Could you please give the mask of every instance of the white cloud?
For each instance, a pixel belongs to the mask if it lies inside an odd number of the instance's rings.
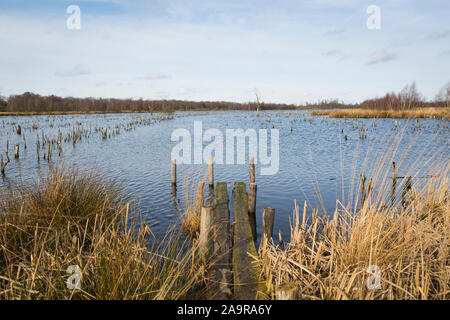
[[[384,49],[373,53],[369,58],[366,63],[368,65],[372,65],[389,61],[397,59],[397,55],[394,53],[387,51],[389,50]]]
[[[442,39],[450,36],[450,30],[444,30],[446,31],[436,32],[432,32],[426,35],[425,38],[431,40],[433,40]]]
[[[343,52],[339,49],[335,49],[337,50],[330,50],[323,53],[323,55],[329,57],[333,57],[337,58],[338,61],[341,61],[346,59],[350,57],[351,56]]]
[[[342,54],[343,53],[339,50],[331,50],[324,52],[323,55],[328,56],[338,56]]]
[[[157,72],[158,73],[149,73],[142,77],[139,77],[140,80],[155,80],[170,79],[172,78],[171,75],[166,74]]]
[[[333,28],[328,30],[323,33],[324,36],[334,36],[342,34],[346,31],[343,29],[342,29]]]
[[[72,68],[68,70],[61,72],[55,72],[54,75],[60,77],[74,77],[82,75],[86,75],[89,74],[89,73],[82,64],[77,64]]]

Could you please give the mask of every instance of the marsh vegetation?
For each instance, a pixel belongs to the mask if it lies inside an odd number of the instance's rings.
[[[5,169],[0,196],[0,298],[5,299],[161,299],[205,298],[204,291],[209,280],[205,271],[209,266],[198,262],[199,204],[210,200],[209,190],[197,188],[207,177],[205,167],[180,166],[180,197],[172,197],[170,186],[170,145],[167,136],[174,128],[190,128],[194,120],[203,120],[210,128],[249,127],[280,129],[281,145],[281,165],[279,174],[269,177],[257,176],[258,197],[256,209],[259,227],[262,207],[273,206],[276,210],[274,241],[261,244],[257,258],[267,290],[260,295],[274,299],[277,287],[293,284],[301,289],[301,299],[449,299],[449,229],[450,213],[448,201],[448,119],[393,120],[389,119],[333,119],[323,116],[314,116],[308,111],[262,111],[256,112],[127,114],[123,115],[58,115],[31,117],[5,117],[1,119],[0,143],[10,152],[1,154],[10,160]],[[248,181],[248,166],[215,166],[215,181]],[[83,273],[82,290],[69,290],[65,284],[68,278],[67,267],[79,265]],[[381,289],[368,290],[366,284],[371,264],[381,269]],[[392,176],[396,177],[396,195],[392,198]],[[20,146],[19,158],[15,158],[12,146]],[[397,163],[395,175],[392,166],[393,160]],[[305,207],[294,204],[295,199]]]

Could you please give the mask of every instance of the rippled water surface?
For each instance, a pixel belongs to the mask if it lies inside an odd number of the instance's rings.
[[[397,142],[394,154],[384,161],[388,164],[395,160],[399,165],[398,176],[416,176],[418,181],[425,178],[428,166],[438,163],[447,164],[450,153],[448,146],[449,135],[448,121],[431,119],[410,120],[380,119],[366,119],[358,120],[330,119],[325,116],[311,116],[309,111],[264,112],[258,118],[255,112],[202,112],[176,113],[172,119],[156,114],[65,115],[61,116],[0,117],[0,151],[5,157],[5,146],[8,139],[11,162],[6,169],[6,175],[0,179],[0,188],[6,188],[18,181],[33,184],[39,176],[45,176],[52,165],[63,161],[67,167],[75,166],[81,170],[98,169],[107,176],[116,179],[124,186],[129,197],[138,201],[147,223],[153,226],[153,231],[159,233],[179,221],[176,206],[181,211],[187,191],[192,192],[198,179],[206,178],[206,165],[179,165],[177,199],[176,203],[171,195],[170,166],[171,149],[177,144],[171,141],[171,133],[178,128],[188,129],[193,135],[194,121],[202,121],[203,129],[217,128],[225,135],[227,129],[279,129],[280,162],[278,174],[260,176],[260,164],[256,165],[256,181],[258,185],[257,206],[257,225],[260,232],[262,208],[269,206],[276,208],[275,234],[280,230],[283,236],[287,236],[295,200],[302,205],[306,199],[310,208],[315,207],[328,214],[333,214],[337,200],[345,203],[358,197],[351,197],[359,192],[359,173],[366,174],[368,181],[381,156],[388,154],[392,141]],[[226,181],[231,192],[233,181],[248,181],[248,164],[240,165],[215,165],[215,181]],[[50,163],[42,158],[48,147],[42,145],[42,136],[57,139],[59,133],[68,140],[62,143],[62,152],[60,157],[55,146]],[[73,140],[67,135],[75,130],[84,130],[85,134],[73,147]],[[28,146],[25,151],[23,138],[16,133],[16,127],[20,124]],[[14,159],[13,150],[16,143],[20,143],[20,159]],[[36,143],[38,135],[41,145],[40,154],[41,160],[37,162]],[[107,128],[114,133],[102,139],[101,128]],[[403,139],[396,141],[392,138],[401,134]],[[385,176],[391,176],[387,165]]]

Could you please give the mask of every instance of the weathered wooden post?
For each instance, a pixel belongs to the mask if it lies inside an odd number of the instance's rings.
[[[209,180],[209,186],[213,188],[214,186],[214,177],[213,162],[213,158],[211,157],[210,156],[208,164]]]
[[[231,251],[230,224],[229,197],[228,198],[227,184],[219,181],[216,185],[216,193],[214,207],[214,225],[213,229],[214,233],[213,240],[214,238],[214,258],[211,273],[213,281],[210,286],[209,295],[208,299],[226,300],[231,298],[232,294],[231,289],[232,278],[231,265]]]
[[[176,185],[177,180],[176,177],[176,160],[171,160],[171,181],[172,185]]]
[[[252,232],[254,242],[256,243],[257,238],[256,221],[256,206],[257,190],[257,186],[255,183],[251,183],[250,186],[250,191],[248,203],[248,212],[250,225]]]
[[[201,211],[200,224],[199,247],[199,254],[200,262],[204,264],[208,262],[211,256],[212,246],[212,236],[213,216],[213,206],[202,206]]]
[[[360,174],[361,191],[361,209],[364,205],[366,196],[365,188],[365,184],[366,178],[364,175]]]
[[[254,158],[255,157],[251,156],[249,158],[249,184],[255,183],[255,167]]]
[[[258,298],[258,292],[262,292],[265,290],[264,285],[260,278],[261,272],[260,266],[253,261],[257,257],[257,253],[250,226],[248,215],[248,195],[246,189],[245,183],[239,182],[235,182],[233,191],[234,193],[233,209],[234,221],[233,226],[234,230],[233,237],[233,246],[232,256],[234,284],[234,298],[237,300],[253,300]]]
[[[397,176],[396,164],[397,163],[393,162],[393,169],[392,186],[391,204],[392,205],[393,205],[395,200],[395,192],[396,188]]]
[[[177,188],[176,184],[171,184],[171,193],[173,198],[176,198]]]
[[[51,156],[51,143],[48,143],[48,148],[47,161],[50,162]]]
[[[16,144],[14,150],[14,156],[17,160],[19,157],[19,144]]]
[[[275,213],[275,209],[270,207],[267,207],[263,209],[262,234],[262,241],[264,241],[264,237],[268,241],[272,240],[273,234],[274,219]]]
[[[201,213],[201,209],[204,204],[204,194],[205,182],[199,182],[197,188],[196,200],[197,210],[196,212],[200,217]]]

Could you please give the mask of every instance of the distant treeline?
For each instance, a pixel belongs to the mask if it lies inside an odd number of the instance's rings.
[[[68,97],[64,98],[52,95],[47,97],[27,92],[20,95],[13,95],[8,98],[0,99],[0,111],[7,112],[110,112],[166,112],[196,110],[273,110],[309,108],[348,108],[355,107],[355,105],[346,105],[336,100],[322,101],[315,104],[310,104],[303,106],[288,104],[278,104],[258,102],[243,103],[225,102],[221,101],[215,102],[207,101],[197,102],[193,101],[171,100],[149,100],[89,98],[80,98]]]
[[[383,97],[363,101],[360,105],[361,108],[366,109],[389,110],[408,110],[416,108],[431,107],[450,107],[449,101],[450,93],[450,83],[443,87],[435,97],[434,101],[425,101],[424,97],[417,91],[415,82],[411,83],[413,84],[405,86],[399,93],[388,93]]]
[[[162,100],[87,98],[59,97],[54,95],[44,96],[27,92],[20,95],[13,95],[7,98],[0,96],[0,112],[24,112],[36,113],[59,112],[167,112],[197,110],[269,110],[296,109],[336,109],[357,108],[383,110],[404,110],[427,107],[450,107],[450,82],[439,91],[434,101],[426,101],[422,95],[418,92],[414,81],[411,85],[407,85],[398,93],[388,93],[383,97],[366,100],[359,104],[346,104],[337,100],[327,100],[301,105],[288,104],[260,103],[257,96],[257,102],[242,103],[218,101],[204,101]]]

